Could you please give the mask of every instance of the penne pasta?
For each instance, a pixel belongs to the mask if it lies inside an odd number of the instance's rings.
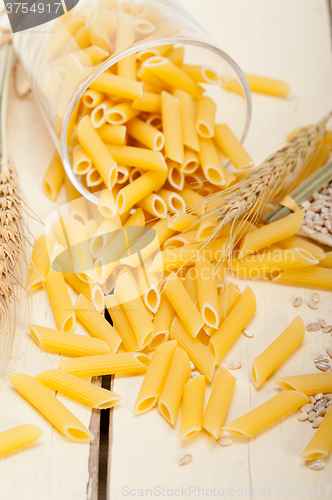
[[[217,143],[226,157],[230,159],[235,168],[240,169],[248,168],[253,166],[253,162],[252,160],[242,145],[231,130],[226,124],[215,124],[215,132],[214,136]]]
[[[104,100],[105,96],[103,93],[95,90],[89,89],[87,89],[84,93],[82,97],[82,101],[84,105],[88,108],[94,108],[98,106]]]
[[[197,132],[201,137],[206,138],[212,138],[214,135],[214,127],[216,111],[216,104],[212,99],[207,96],[203,96],[199,98],[198,103],[196,119],[195,123]]]
[[[317,260],[320,260],[319,265],[328,268],[332,268],[332,251],[326,253],[324,258],[321,260],[319,259]]]
[[[158,130],[145,122],[138,118],[133,118],[127,125],[127,131],[129,135],[147,147],[155,151],[160,151],[164,146],[164,137],[163,133]]]
[[[137,148],[129,146],[121,146],[111,145],[107,144],[107,149],[118,163],[125,166],[139,167],[145,169],[159,172],[166,175],[167,173],[167,168],[166,163],[161,153],[157,151],[152,151],[147,149]]]
[[[39,373],[36,377],[45,387],[64,395],[72,399],[76,400],[85,405],[94,408],[104,409],[112,407],[123,398],[121,396],[94,384],[90,383],[62,370],[56,369],[51,369]]]
[[[174,230],[175,231],[182,232],[192,227],[196,224],[198,220],[197,216],[191,214],[185,213],[178,213],[170,218],[168,222],[168,226],[169,228]]]
[[[102,179],[108,188],[112,188],[116,181],[116,163],[106,147],[93,127],[89,116],[85,116],[79,123],[77,131],[79,141],[87,155],[91,160],[98,171]]]
[[[136,204],[147,212],[156,217],[164,220],[167,216],[167,205],[164,199],[157,194],[153,193],[147,196],[142,200],[141,200]]]
[[[192,337],[196,337],[198,333],[204,324],[204,320],[191,298],[179,277],[178,278],[174,272],[167,278],[163,293],[164,292],[188,332]]]
[[[129,179],[130,172],[130,168],[126,166],[119,166],[118,164],[117,169],[117,179],[116,184],[119,185],[126,184]]]
[[[315,460],[323,458],[329,455],[332,449],[332,434],[331,430],[332,426],[332,412],[330,408],[321,424],[308,444],[301,454],[301,458],[308,460]]]
[[[64,181],[64,171],[61,159],[57,152],[55,152],[47,170],[43,178],[43,184],[44,190],[47,196],[53,201],[55,201],[58,195],[60,189]]]
[[[66,332],[72,332],[75,324],[75,314],[67,288],[65,282],[63,274],[52,269],[48,273],[45,285],[52,307],[58,328]]]
[[[198,86],[196,82],[189,77],[182,69],[166,58],[158,56],[157,57],[153,57],[144,62],[143,65],[155,75],[167,84],[172,88],[183,90],[194,98],[200,97],[204,90]]]
[[[201,430],[203,425],[203,410],[204,404],[205,382],[205,376],[197,376],[188,381],[184,386],[182,416],[181,420],[180,437],[182,439],[186,439],[191,437]]]
[[[109,347],[111,352],[113,353],[117,351],[121,343],[121,338],[114,328],[111,325],[94,307],[92,303],[84,295],[79,295],[74,306],[77,319],[78,319],[93,337],[103,340]]]
[[[117,14],[117,30],[115,44],[115,53],[119,54],[134,44],[135,40],[135,25],[133,19],[129,16],[122,12]],[[133,54],[128,56],[121,59],[117,64],[117,72],[118,76],[134,80],[136,80],[136,56]]]
[[[138,99],[142,96],[143,92],[142,83],[131,79],[125,78],[108,73],[105,72],[100,75],[89,85],[92,90],[97,90],[109,94],[112,98],[113,96],[131,100]]]
[[[179,99],[180,105],[181,122],[182,126],[183,141],[184,145],[191,149],[195,151],[199,151],[200,147],[198,139],[198,135],[196,130],[195,121],[195,113],[194,102],[191,96],[187,93],[180,89],[176,89],[173,93],[176,98]]]
[[[199,140],[200,147],[199,156],[200,163],[206,178],[209,182],[220,187],[221,188],[229,186],[229,181],[234,179],[234,177],[231,173],[226,171],[222,166],[216,149],[212,140],[204,137],[200,137]]]
[[[254,435],[284,416],[311,401],[306,395],[296,391],[282,391],[282,392],[273,397],[266,402],[239,418],[225,425],[224,429],[235,433],[239,435],[250,437]]]
[[[73,172],[77,175],[84,175],[88,173],[92,166],[92,163],[90,159],[85,153],[81,145],[79,144],[78,144],[74,146],[73,151],[73,159],[72,163],[73,167]]]
[[[220,362],[233,343],[246,326],[255,313],[256,309],[256,299],[254,294],[250,288],[246,287],[242,295],[226,318],[224,322],[222,322],[218,330],[213,335],[210,340],[209,347],[211,352],[218,362]]]
[[[168,341],[157,347],[157,348],[153,354],[137,398],[134,407],[134,414],[137,415],[145,413],[152,409],[157,404],[167,377],[175,351],[177,345],[176,341]]]
[[[264,226],[247,234],[241,244],[240,251],[240,257],[243,258],[248,255],[280,241],[295,235],[299,229],[302,223],[304,215],[303,209],[296,212],[270,224]]]
[[[114,295],[109,295],[105,297],[105,304],[113,323],[113,325],[116,330],[121,337],[123,345],[126,351],[130,352],[134,352],[140,350],[134,331],[132,329],[128,319],[125,313],[125,310],[122,303],[118,305],[114,299]]]
[[[206,378],[209,383],[212,382],[214,371],[216,364],[216,360],[209,350],[197,337],[195,338],[188,334],[179,319],[175,316],[171,329],[170,337],[178,342],[178,346],[185,350],[189,357],[189,358],[195,366]]]
[[[124,273],[117,281],[115,291],[115,296],[118,303],[122,304],[127,318],[135,334],[139,348],[142,349],[148,344],[152,337],[153,333],[153,324],[141,298],[140,297],[135,288],[135,284],[128,273]]]
[[[34,377],[20,373],[9,373],[8,378],[11,383],[22,396],[33,406],[60,432],[68,438],[76,442],[87,443],[94,439],[93,435],[49,390],[42,385],[41,382]]]
[[[233,283],[229,283],[221,292],[219,296],[220,321],[221,324],[227,317],[237,303],[241,296],[241,292],[239,288]]]
[[[165,202],[169,211],[175,213],[181,213],[185,212],[186,208],[186,205],[183,199],[180,195],[180,194],[174,192],[163,188],[158,191],[158,194]]]
[[[143,91],[143,94],[141,98],[133,101],[131,106],[136,110],[142,111],[150,113],[156,113],[161,114],[161,97],[158,93],[154,93]]]
[[[98,129],[104,125],[106,123],[107,113],[113,106],[112,102],[107,99],[91,111],[90,117],[92,126],[96,129]],[[82,119],[84,115],[83,114]]]
[[[174,318],[175,314],[174,310],[165,293],[161,293],[160,304],[158,309],[153,320],[153,324],[154,330],[153,336],[148,345],[148,350],[153,350],[162,340],[167,341],[170,335],[171,328]]]
[[[208,67],[204,66],[189,64],[182,64],[182,68],[192,79],[198,83],[205,83],[216,84],[221,83],[221,77],[212,69]]]
[[[121,189],[117,197],[116,203],[120,214],[124,213],[131,209],[137,203],[149,195],[154,191],[158,191],[163,184],[165,180],[165,176],[161,172],[149,171]]]
[[[179,46],[181,47],[174,48],[167,54],[167,58],[173,63],[176,65],[181,67],[182,63],[183,63],[184,53],[184,46]]]
[[[67,332],[30,324],[28,325],[29,331],[37,345],[42,348],[67,356],[74,357],[79,357],[103,354],[108,354],[110,351],[109,346],[103,341],[99,339]]]
[[[278,246],[283,249],[286,250],[292,249],[305,250],[310,253],[313,257],[319,261],[323,260],[325,256],[325,252],[319,246],[312,243],[302,238],[295,236],[290,237],[278,242]],[[320,265],[322,264],[320,261]]]
[[[127,352],[129,353],[118,353],[106,354],[81,358],[69,359],[63,360],[59,362],[59,368],[78,377],[84,378],[88,377],[109,375],[114,374],[136,374],[145,373],[150,362],[150,359],[145,355],[141,353]]]
[[[292,285],[309,287],[314,288],[320,288],[330,290],[332,289],[332,270],[324,267],[314,266],[308,267],[283,271],[281,274],[273,279],[273,282],[279,284],[288,284]]]
[[[176,162],[182,164],[184,161],[184,151],[181,118],[180,100],[169,93],[164,91],[161,94],[162,122],[165,144],[165,152],[167,157]]]
[[[187,209],[190,213],[192,215],[199,216],[203,215],[203,214],[205,210],[205,201],[203,197],[191,189],[187,188],[185,188],[180,193],[186,204]]]
[[[29,424],[25,424],[0,432],[0,456],[17,450],[35,442],[43,435],[43,431],[38,427],[34,425]]]
[[[127,136],[126,131],[126,126],[122,125],[115,125],[105,124],[99,127],[97,131],[99,135],[103,142],[110,143],[117,145],[125,145]]]
[[[230,374],[228,370],[225,367],[221,366],[213,383],[212,390],[204,413],[203,424],[204,429],[213,437],[217,440],[219,439],[225,420],[231,400],[234,390],[236,382],[236,378]]]
[[[205,257],[198,257],[195,262],[196,278],[197,292],[199,305],[201,314],[206,324],[212,328],[217,329],[219,325],[219,304],[217,286],[216,278],[215,278],[213,265]]]
[[[332,392],[332,372],[324,372],[322,373],[314,373],[302,375],[296,375],[283,377],[275,379],[274,382],[281,388],[287,390],[295,390],[307,395],[315,395],[319,393],[324,393],[324,394]]]
[[[305,326],[300,316],[297,316],[278,338],[270,344],[259,356],[254,359],[251,374],[251,379],[256,388],[260,388],[265,382],[294,351],[304,340],[305,332]]]
[[[108,124],[120,126],[126,123],[134,118],[139,115],[139,111],[132,108],[131,104],[128,102],[123,102],[109,108],[106,113],[106,120]]]
[[[117,215],[117,208],[114,194],[117,195],[117,193],[113,193],[113,191],[109,189],[105,189],[101,191],[99,198],[98,205],[98,209],[103,216],[109,218],[113,217]]]
[[[278,97],[283,97],[289,94],[290,90],[290,87],[288,83],[284,81],[275,79],[258,76],[249,74],[245,74],[247,80],[250,88],[252,92],[256,92],[270,95]],[[243,95],[243,91],[241,85],[237,80],[230,78],[223,78],[222,81],[223,88],[230,91]]]
[[[183,349],[176,347],[165,382],[164,383],[161,394],[159,398],[158,407],[160,413],[167,422],[174,426],[182,399],[185,384],[187,383],[191,371],[189,358]]]
[[[51,256],[54,244],[54,237],[52,233],[46,233],[41,236],[34,242],[30,266],[29,273],[29,284],[31,289],[34,290],[40,287],[45,285],[47,277],[50,267],[50,256]]]

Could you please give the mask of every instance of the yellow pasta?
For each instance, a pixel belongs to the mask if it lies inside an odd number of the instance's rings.
[[[307,395],[315,395],[319,393],[332,393],[332,372],[324,372],[322,373],[313,373],[302,375],[297,375],[282,377],[275,379],[274,381],[280,388],[288,390],[295,390]]]
[[[139,99],[133,101],[132,103],[132,107],[137,110],[152,113],[161,113],[161,96],[158,94],[144,91],[142,97]]]
[[[289,249],[303,249],[309,252],[313,257],[319,261],[323,260],[325,256],[325,252],[317,245],[302,238],[295,236],[293,236],[286,239],[279,241],[278,244],[279,247],[286,250]],[[320,266],[322,263],[320,261]]]
[[[296,212],[270,224],[264,226],[255,231],[250,232],[241,243],[240,253],[242,258],[248,255],[280,241],[295,235],[299,229],[302,223],[304,215],[304,210],[300,210]]]
[[[104,72],[95,79],[90,85],[91,89],[100,91],[113,96],[119,97],[125,99],[138,99],[142,96],[143,92],[142,83],[129,79],[125,78],[109,73]]]
[[[34,377],[19,373],[11,373],[8,376],[10,382],[23,397],[33,406],[60,432],[73,441],[84,443],[88,443],[95,438],[93,435],[49,390],[42,385],[41,382]]]
[[[167,205],[164,199],[154,193],[152,193],[139,202],[136,204],[147,212],[158,218],[163,219],[167,218]]]
[[[216,149],[212,140],[206,138],[200,137],[199,141],[200,147],[199,157],[202,168],[205,176],[207,180],[213,184],[218,186],[221,188],[225,187],[235,178],[231,173],[226,171],[222,166]]]
[[[180,89],[176,89],[173,93],[174,96],[179,99],[180,105],[181,122],[182,126],[183,141],[184,145],[191,149],[198,152],[200,148],[195,123],[195,113],[194,102],[191,96],[187,93]]]
[[[186,231],[183,233],[181,233],[170,238],[164,243],[164,249],[179,248],[190,244],[194,244],[196,241],[196,237],[197,231],[195,230],[193,231]]]
[[[97,131],[103,142],[108,142],[117,145],[122,145],[126,144],[126,126],[122,125],[117,125],[103,124]]]
[[[208,67],[190,64],[182,64],[182,68],[192,79],[198,83],[205,83],[216,84],[221,83],[221,79],[219,75],[212,69]]]
[[[168,227],[171,229],[174,229],[174,231],[182,232],[192,227],[198,220],[197,216],[196,216],[192,214],[182,213],[184,214],[179,213],[173,216],[172,216],[168,223]]]
[[[154,93],[159,92],[159,93],[163,91],[164,90],[168,92],[172,92],[172,87],[165,82],[146,67],[145,63],[143,63],[137,72],[137,76],[143,81],[143,85],[149,84],[147,85],[153,86],[154,90]]]
[[[87,89],[84,93],[82,97],[82,101],[86,107],[90,108],[94,108],[100,104],[104,100],[105,96],[103,93],[95,90],[89,89]]]
[[[145,355],[141,353],[127,352],[125,353],[117,353],[92,356],[81,358],[69,359],[63,360],[59,362],[59,368],[79,377],[83,378],[97,376],[101,376],[113,374],[140,374],[145,373],[150,362],[150,359]]]
[[[158,408],[160,413],[167,422],[174,426],[183,395],[184,387],[188,380],[191,372],[190,362],[188,357],[184,350],[179,347],[176,347],[170,367],[159,399]]]
[[[52,233],[46,233],[39,237],[34,243],[31,260],[29,273],[30,271],[29,284],[31,289],[34,290],[42,286],[45,284],[50,267],[50,256],[51,256],[54,244],[54,237]]]
[[[323,289],[332,290],[332,269],[316,266],[311,266],[304,268],[294,269],[283,271],[280,275],[273,279],[273,282],[279,284],[288,284],[308,287],[315,288],[321,288]]]
[[[282,391],[282,392],[273,397],[266,402],[239,418],[225,425],[224,429],[235,433],[239,435],[250,437],[273,423],[279,419],[307,403],[311,400],[305,395],[296,391]]]
[[[135,42],[135,26],[133,21],[131,17],[121,12],[117,14],[117,29],[115,45],[115,53],[118,54],[122,52],[129,47]],[[136,80],[136,56],[133,54],[128,56],[121,59],[117,64],[117,72],[118,76],[123,77],[134,80]]]
[[[305,332],[305,326],[300,316],[297,316],[278,338],[270,344],[259,356],[254,359],[251,374],[252,381],[256,388],[260,388],[265,382],[294,351],[304,340]]]
[[[137,140],[146,146],[154,151],[160,151],[164,146],[164,137],[163,133],[136,117],[127,124],[127,131],[129,135]]]
[[[99,198],[98,204],[98,208],[101,214],[105,217],[109,218],[114,217],[117,213],[117,209],[115,199],[112,190],[109,189],[105,189],[101,191]]]
[[[167,167],[164,159],[161,153],[157,151],[152,151],[147,149],[137,148],[129,146],[121,146],[111,145],[107,144],[107,149],[118,163],[125,166],[138,167],[152,171],[156,171],[166,175],[167,173]]]
[[[90,407],[102,409],[111,408],[123,398],[121,396],[94,384],[90,383],[62,370],[56,369],[51,369],[39,373],[36,377],[44,386]]]
[[[116,181],[116,163],[106,147],[93,127],[89,116],[85,116],[79,123],[77,130],[79,141],[87,155],[91,160],[100,174],[104,182],[108,188],[112,188]]]
[[[241,296],[241,292],[239,288],[233,283],[229,283],[222,291],[219,296],[220,321],[221,324],[225,320],[240,298]]]
[[[178,278],[174,272],[167,279],[164,289],[164,292],[188,332],[192,337],[196,337],[199,331],[202,327],[204,323],[204,320],[185,288],[180,278]]]
[[[158,191],[158,195],[166,202],[167,207],[170,212],[177,213],[181,213],[185,212],[186,208],[186,206],[185,202],[181,196],[179,194],[167,189],[162,188]]]
[[[0,456],[11,452],[31,444],[39,439],[43,435],[43,431],[38,427],[34,425],[29,424],[25,424],[7,430],[0,433]]]
[[[116,352],[121,344],[121,338],[114,328],[111,325],[93,306],[92,302],[82,295],[79,295],[75,304],[75,311],[77,318],[89,332],[94,337],[103,340],[109,347],[111,352]]]
[[[126,316],[133,330],[134,330],[139,348],[141,349],[147,345],[151,339],[153,334],[153,324],[141,298],[138,295],[135,289],[135,284],[127,272],[117,280],[115,291],[116,300],[117,300],[119,304],[123,304]]]
[[[176,162],[182,164],[184,160],[184,151],[181,119],[180,100],[167,92],[163,91],[161,94],[162,112],[162,123],[165,142],[165,152],[167,157]]]
[[[320,261],[319,265],[328,268],[332,268],[332,251],[326,253],[324,258]]]
[[[45,285],[49,297],[58,328],[66,332],[73,332],[75,321],[75,314],[67,288],[64,279],[63,274],[55,271],[51,269],[48,274]]]
[[[172,324],[175,314],[174,310],[165,293],[162,293],[160,303],[158,310],[155,315],[153,322],[154,331],[153,336],[148,346],[148,350],[153,350],[157,344],[163,339],[167,341],[170,335],[171,328]]]
[[[218,144],[227,158],[229,158],[235,168],[240,169],[248,168],[254,165],[252,160],[242,145],[231,130],[226,124],[215,124],[215,139]]]
[[[197,132],[201,137],[206,138],[212,138],[214,135],[214,126],[216,110],[216,104],[212,99],[207,96],[202,96],[198,101],[197,113],[196,118],[196,128]]]
[[[142,62],[143,62],[151,57],[160,55],[163,56],[167,54],[167,53],[171,51],[172,47],[171,45],[160,45],[162,46],[151,47],[147,49],[145,49],[137,53],[136,54],[137,59]],[[137,8],[138,8],[143,5],[142,4],[138,4]]]
[[[119,214],[123,214],[130,209],[137,203],[146,197],[154,191],[158,191],[164,183],[166,176],[160,172],[154,171],[149,171],[141,176],[131,183],[122,188],[119,193],[116,201],[119,212]]]
[[[187,209],[191,212],[196,216],[202,216],[205,210],[205,204],[204,206],[205,201],[203,197],[191,189],[187,188],[185,188],[180,193],[182,197],[186,203]]]
[[[182,69],[166,58],[161,57],[157,57],[153,57],[144,62],[143,65],[148,69],[156,76],[173,88],[182,90],[186,92],[194,98],[200,97],[204,90],[198,86],[196,82],[189,77]]]
[[[270,78],[253,75],[249,74],[245,74],[247,80],[250,88],[252,92],[256,92],[270,95],[278,97],[283,97],[289,94],[290,90],[290,87],[288,83],[284,81]],[[243,91],[241,85],[237,80],[231,78],[227,78],[223,77],[222,82],[223,88],[230,91],[243,95]]]
[[[98,129],[103,126],[106,122],[107,114],[110,109],[114,106],[112,102],[110,100],[106,99],[106,100],[92,110],[90,117],[92,126],[96,129]]]
[[[103,354],[108,354],[110,350],[107,344],[103,341],[99,339],[67,332],[30,324],[28,326],[30,333],[37,345],[43,348],[66,356],[75,357],[75,356],[79,357]]]
[[[134,407],[134,414],[137,415],[145,413],[152,409],[157,404],[163,388],[174,354],[177,345],[176,341],[170,341],[162,344],[158,347],[153,354],[152,358],[146,373]]]
[[[236,383],[236,378],[230,374],[228,370],[225,367],[221,366],[213,383],[212,390],[204,413],[203,422],[203,426],[206,431],[217,440],[220,436],[222,428],[224,424]]]
[[[90,159],[85,153],[81,145],[79,144],[78,144],[74,146],[73,151],[73,159],[72,163],[73,167],[73,172],[77,175],[84,175],[88,173],[92,166],[92,163]]]
[[[180,438],[185,439],[190,438],[202,429],[203,421],[203,411],[205,387],[205,376],[197,376],[187,382],[184,387],[182,415],[181,419]]]
[[[55,201],[58,195],[60,189],[64,181],[64,171],[61,159],[57,152],[55,152],[53,157],[45,174],[43,180],[43,184],[44,190],[47,196],[53,201]]]
[[[183,62],[185,48],[183,46],[179,46],[181,47],[174,48],[167,54],[167,58],[176,65],[179,66],[181,66]]]
[[[330,407],[328,412],[325,416],[319,427],[310,441],[306,447],[301,454],[301,458],[308,460],[314,460],[323,458],[329,455],[332,449],[332,412]]]
[[[196,278],[198,299],[201,313],[206,325],[216,329],[219,325],[219,304],[217,286],[216,278],[214,274],[214,267],[208,260],[203,257],[198,257],[195,262]]]
[[[179,347],[184,349],[195,366],[205,377],[211,384],[216,364],[216,360],[207,347],[203,345],[201,341],[189,335],[178,318],[176,317],[173,322],[170,335],[173,340],[177,340]]]
[[[232,269],[237,273],[255,279],[261,274],[269,273],[273,276],[283,270],[311,266],[320,262],[312,256],[307,250],[294,248],[285,250],[277,249],[264,252],[264,254],[249,255],[243,259],[236,260],[232,262]]]
[[[192,265],[199,254],[211,261],[218,261],[226,257],[227,251],[227,238],[220,238],[207,245],[203,243],[192,245],[188,245],[184,248],[177,248],[163,251],[156,255],[149,269],[150,273],[162,272],[164,270],[170,270],[177,269],[184,265],[185,266]]]
[[[139,111],[132,108],[131,104],[127,102],[122,103],[118,104],[109,108],[106,113],[106,120],[108,124],[115,125],[122,125],[139,115]]]
[[[253,316],[256,310],[256,299],[254,294],[250,288],[246,287],[240,298],[225,320],[210,340],[209,347],[211,352],[216,358],[219,363],[231,346]]]
[[[120,336],[121,336],[123,345],[126,351],[131,352],[140,350],[135,334],[132,329],[124,310],[123,304],[118,305],[114,299],[114,295],[109,295],[105,297],[105,304],[112,319],[114,327]]]

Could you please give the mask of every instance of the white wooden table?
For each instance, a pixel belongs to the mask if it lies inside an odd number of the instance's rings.
[[[332,498],[332,487],[328,494],[324,486],[332,486],[331,457],[327,460],[325,470],[317,472],[310,471],[298,456],[313,433],[310,424],[297,422],[296,414],[290,415],[250,440],[238,438],[229,448],[222,448],[203,432],[183,444],[179,438],[179,417],[174,430],[154,411],[135,419],[131,411],[143,377],[115,377],[114,390],[123,395],[123,403],[111,413],[110,424],[107,500],[120,500],[127,497],[155,498],[172,495],[181,498],[202,498],[204,489],[205,496],[219,496],[241,498]],[[330,16],[327,0],[180,0],[223,49],[231,55],[245,71],[285,79],[293,87],[290,99],[282,100],[259,95],[253,95],[253,117],[246,145],[257,164],[295,127],[316,121],[332,108],[332,66]],[[70,443],[47,423],[9,384],[5,374],[11,371],[35,374],[44,369],[57,367],[58,356],[41,351],[30,338],[26,326],[29,321],[54,327],[55,323],[46,295],[42,291],[33,295],[27,304],[22,297],[11,361],[5,367],[5,356],[10,340],[7,332],[1,332],[0,341],[1,378],[0,383],[0,431],[29,421],[44,429],[44,436],[26,453],[17,453],[0,460],[0,500],[97,500],[98,438],[92,447]],[[234,360],[242,360],[243,368],[235,373],[237,383],[227,420],[231,420],[262,403],[278,391],[272,379],[258,392],[249,381],[249,371],[253,358],[267,345],[300,313],[306,323],[321,318],[332,323],[331,293],[322,292],[318,313],[305,306],[313,291],[256,282],[251,285],[257,295],[258,311],[251,325],[255,335],[252,340],[241,336],[224,360],[225,365]],[[10,102],[9,133],[11,154],[18,169],[23,190],[29,204],[42,220],[56,207],[41,193],[41,180],[54,148],[32,96],[22,101],[12,96]],[[308,333],[303,344],[275,375],[314,372],[313,358],[332,343],[332,337],[319,333]],[[57,395],[87,426],[93,425],[98,434],[99,413],[93,414],[82,406]],[[193,461],[185,467],[179,467],[178,458],[187,453],[193,454]],[[304,303],[299,310],[292,309],[292,301],[296,295],[303,296]],[[30,227],[35,237],[42,233],[41,224],[31,220]],[[60,193],[57,205],[65,202],[64,193]],[[246,283],[238,281],[242,289]],[[315,488],[313,495],[309,487]]]

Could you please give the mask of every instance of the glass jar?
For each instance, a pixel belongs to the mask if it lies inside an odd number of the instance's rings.
[[[15,49],[29,79],[36,99],[61,158],[67,175],[77,190],[92,203],[97,204],[99,199],[83,185],[80,177],[74,176],[68,155],[69,150],[67,137],[72,133],[73,121],[81,97],[90,84],[102,73],[126,57],[154,47],[169,45],[185,46],[185,64],[201,65],[213,69],[213,75],[218,75],[218,80],[209,84],[202,84],[206,94],[214,100],[217,106],[216,121],[227,123],[239,140],[243,141],[247,133],[251,116],[251,98],[249,86],[242,71],[230,56],[218,48],[214,42],[185,9],[174,0],[146,0],[139,2],[128,0],[108,0],[88,1],[81,0],[77,6],[66,14],[55,20],[37,27],[15,34],[14,39]],[[118,15],[129,16],[135,26],[135,40],[123,49],[123,43],[116,46],[116,27]],[[224,75],[237,81],[242,89],[242,96],[223,90],[219,76]],[[100,48],[97,55],[85,50],[92,43]]]

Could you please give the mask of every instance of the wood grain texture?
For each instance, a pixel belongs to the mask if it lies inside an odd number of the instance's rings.
[[[327,460],[325,470],[318,472],[311,471],[300,458],[300,454],[314,432],[309,423],[298,421],[295,412],[251,439],[235,438],[232,447],[222,448],[204,432],[182,443],[179,438],[180,414],[174,429],[163,420],[156,410],[138,417],[133,417],[133,408],[143,377],[115,377],[114,391],[124,395],[123,403],[113,414],[111,422],[113,439],[110,449],[110,481],[107,499],[117,500],[127,496],[131,498],[142,489],[143,498],[156,498],[167,494],[167,488],[180,498],[187,498],[191,485],[191,498],[201,498],[197,488],[205,489],[205,495],[218,496],[218,490],[224,490],[223,497],[249,498],[249,489],[255,490],[251,498],[291,498],[297,494],[299,498],[319,498],[318,486],[326,495],[325,485],[331,485],[332,456]],[[245,145],[256,164],[262,161],[284,138],[293,128],[316,121],[332,109],[332,67],[330,17],[327,0],[270,0],[235,1],[219,0],[179,0],[182,4],[216,40],[221,48],[231,55],[245,72],[283,79],[289,82],[293,90],[288,99],[277,99],[257,94],[253,95],[253,115],[250,130]],[[255,336],[251,339],[241,335],[222,362],[225,367],[232,361],[241,360],[243,368],[233,373],[237,380],[234,394],[226,421],[231,421],[278,393],[272,378],[283,375],[315,372],[313,358],[332,344],[331,336],[307,331],[303,344],[258,392],[250,382],[249,375],[253,359],[282,332],[299,313],[306,323],[322,318],[332,323],[331,293],[320,291],[321,301],[316,312],[306,306],[313,292],[309,289],[274,286],[263,281],[248,283],[242,280],[236,280],[242,291],[247,283],[251,285],[257,297],[258,310],[250,324]],[[178,459],[188,453],[193,455],[192,463],[179,468]],[[291,307],[295,296],[303,296],[303,304],[298,310]]]

